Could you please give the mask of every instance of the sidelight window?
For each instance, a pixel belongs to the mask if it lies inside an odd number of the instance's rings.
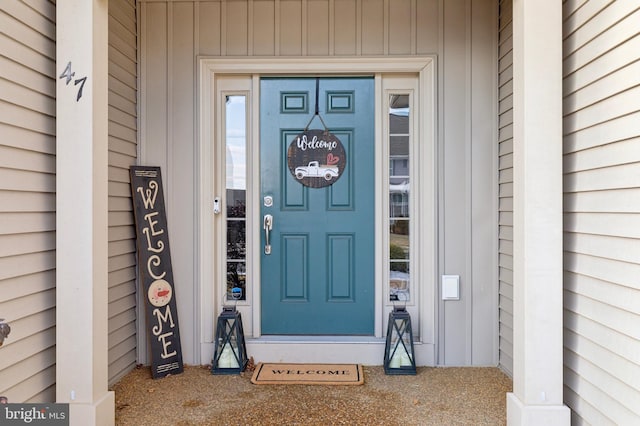
[[[410,301],[410,232],[411,228],[410,205],[410,113],[409,95],[403,94],[392,94],[389,98],[388,123],[389,179],[388,185],[389,191],[389,239],[389,301]]]
[[[226,173],[225,184],[226,202],[226,285],[227,299],[232,300],[232,288],[241,288],[241,295],[239,300],[246,300],[246,222],[246,188],[246,166],[247,162],[246,141],[246,95],[227,95],[225,109],[225,141]]]

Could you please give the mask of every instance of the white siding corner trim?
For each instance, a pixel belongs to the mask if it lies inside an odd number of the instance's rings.
[[[513,315],[513,392],[507,394],[507,424],[532,424],[569,425],[571,411],[563,404],[562,307],[562,121],[562,64],[561,60],[562,6],[554,0],[542,0],[537,2],[514,2],[513,7],[513,155],[514,185],[513,200],[514,258]]]

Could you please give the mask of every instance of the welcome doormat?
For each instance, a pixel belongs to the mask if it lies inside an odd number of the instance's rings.
[[[364,377],[362,365],[356,364],[303,364],[259,363],[254,371],[251,382],[258,385],[267,384],[296,384],[319,385],[362,385],[364,382]]]

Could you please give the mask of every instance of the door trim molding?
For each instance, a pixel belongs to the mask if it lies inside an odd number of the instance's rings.
[[[198,58],[201,78],[210,73],[237,74],[260,74],[299,75],[303,74],[324,75],[351,75],[364,74],[371,75],[377,73],[421,73],[435,70],[435,55],[415,57],[402,56],[370,57],[267,57],[208,57],[202,56]]]
[[[424,365],[433,365],[435,358],[436,314],[436,286],[427,283],[437,283],[437,205],[436,201],[437,165],[436,77],[436,55],[422,56],[360,57],[198,57],[197,120],[196,158],[194,162],[194,180],[196,184],[196,223],[194,239],[194,266],[196,271],[195,294],[200,295],[196,315],[200,347],[194,351],[197,363],[209,362],[213,354],[214,321],[222,305],[214,289],[216,280],[211,263],[215,256],[214,231],[212,207],[214,194],[213,164],[215,109],[215,75],[238,75],[253,76],[253,89],[255,94],[259,76],[270,75],[290,76],[297,75],[338,75],[343,76],[374,75],[376,100],[381,96],[381,74],[413,73],[418,75],[420,115],[419,125],[420,137],[420,161],[429,163],[428,172],[421,177],[420,187],[421,195],[420,215],[421,243],[421,273],[416,279],[423,284],[418,296],[422,311],[420,317],[420,340],[430,348],[428,356],[424,356]],[[383,335],[382,312],[384,306],[383,295],[377,293],[375,298],[376,308],[375,334],[380,339]],[[259,326],[260,306],[252,296],[253,324]],[[382,124],[376,119],[375,130],[376,141],[382,140]],[[258,114],[252,106],[251,127],[256,129]],[[253,275],[260,277],[259,262],[253,259]],[[380,229],[382,219],[376,207],[375,229]],[[376,280],[381,280],[382,265],[377,262]],[[380,102],[375,103],[376,118],[382,115]],[[380,255],[380,240],[376,235],[376,256]],[[376,194],[380,193],[382,182],[376,179]],[[259,338],[259,328],[252,327],[254,336]],[[376,143],[376,162],[379,161],[379,147]],[[254,285],[252,292],[259,294],[259,286]],[[251,137],[255,143],[258,136],[254,133]]]

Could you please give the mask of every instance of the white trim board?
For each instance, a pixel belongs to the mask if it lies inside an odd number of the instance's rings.
[[[197,160],[194,168],[197,200],[197,223],[195,239],[196,267],[196,291],[200,296],[200,320],[199,324],[200,348],[194,351],[202,364],[209,362],[213,354],[213,338],[216,315],[221,305],[214,283],[218,281],[211,263],[216,254],[212,213],[214,190],[213,164],[215,108],[216,77],[220,75],[236,75],[253,76],[253,93],[258,93],[259,76],[270,75],[295,76],[304,75],[372,75],[376,77],[376,117],[382,116],[382,108],[378,101],[382,94],[381,75],[386,74],[412,73],[418,76],[419,95],[418,99],[420,148],[417,158],[420,163],[431,165],[417,183],[420,190],[420,224],[419,249],[421,270],[415,281],[422,283],[436,283],[437,260],[436,183],[437,170],[436,155],[436,104],[435,56],[418,57],[281,57],[275,58],[247,57],[239,58],[217,57],[198,57],[199,86],[198,91],[198,115]],[[285,351],[294,356],[314,353],[315,344],[311,344],[307,336],[288,341],[259,336],[259,282],[254,282],[252,294],[247,296],[253,301],[252,305],[238,306],[242,313],[252,310],[250,329],[252,336],[247,336],[250,349],[263,356],[260,361],[277,360],[269,354]],[[381,364],[383,357],[374,355],[384,348],[384,313],[391,307],[382,300],[381,265],[376,265],[376,314],[375,335],[367,345],[372,351],[362,351],[363,343],[358,338],[332,343],[324,341],[322,353],[327,354],[334,350],[360,357],[363,363]],[[420,329],[418,362],[422,365],[435,365],[435,286],[423,286],[416,293],[421,311],[419,323],[413,326]],[[381,202],[376,198],[376,230],[383,226]],[[251,111],[251,128],[258,129],[257,101]],[[247,266],[252,267],[254,277],[260,277],[259,257]],[[377,118],[375,132],[377,141],[382,140],[382,125]],[[257,206],[259,194],[247,193],[248,198]],[[376,236],[376,256],[380,257],[380,238]],[[252,176],[250,186],[259,184],[259,176]],[[376,193],[380,193],[381,183],[379,179],[376,183]],[[254,132],[251,143],[257,144],[258,136]],[[376,163],[381,158],[376,143]],[[378,163],[376,167],[385,167]],[[258,165],[256,156],[253,160]]]

